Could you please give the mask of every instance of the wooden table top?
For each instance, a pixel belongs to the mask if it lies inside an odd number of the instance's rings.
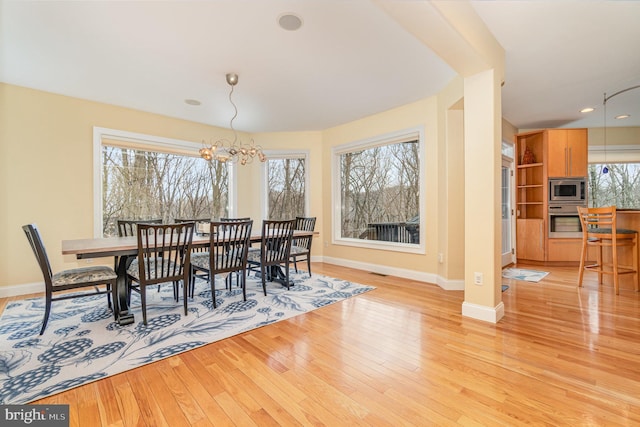
[[[77,259],[127,255],[137,253],[137,236],[129,236],[127,237],[118,237],[96,238],[65,240],[62,241],[62,255],[76,255]],[[192,242],[194,246],[205,246],[209,244],[210,240],[209,235],[200,235],[194,233]],[[317,232],[312,232],[295,230],[293,236],[301,237],[320,234]],[[261,241],[261,232],[256,233],[252,233],[250,240],[254,243]]]

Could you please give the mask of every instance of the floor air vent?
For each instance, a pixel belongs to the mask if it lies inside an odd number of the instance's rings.
[[[370,272],[370,274],[371,274],[383,277],[387,277],[389,275],[385,274],[373,272]]]

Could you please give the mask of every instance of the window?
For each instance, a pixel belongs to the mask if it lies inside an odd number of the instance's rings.
[[[266,218],[273,220],[293,219],[297,216],[306,216],[308,204],[307,199],[307,153],[278,153],[270,152],[265,167],[266,199]]]
[[[217,162],[209,163],[197,156],[197,144],[185,142],[177,142],[167,143],[168,140],[146,136],[143,144],[137,134],[137,138],[120,139],[99,137],[98,151],[100,156],[97,180],[100,184],[99,195],[100,235],[107,236],[117,235],[117,219],[143,220],[148,219],[162,219],[164,223],[173,222],[174,218],[216,218],[229,216],[229,164]]]
[[[614,205],[619,208],[640,208],[640,163],[607,163],[608,173],[604,174],[602,171],[605,164],[589,164],[588,171],[588,181],[589,193],[588,198],[590,206],[598,207]]]
[[[424,163],[422,135],[421,130],[412,130],[375,139],[341,146],[334,149],[334,199],[336,199],[334,241],[336,243],[368,247],[384,247],[389,249],[415,252],[421,245],[421,207],[423,188],[422,176]]]
[[[640,208],[640,145],[621,145],[611,144],[607,146],[589,145],[588,188],[588,206],[597,207],[614,205],[619,208],[634,209]],[[608,169],[608,173],[604,174],[602,172],[605,165]]]

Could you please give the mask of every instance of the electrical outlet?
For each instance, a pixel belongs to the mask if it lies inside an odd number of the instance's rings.
[[[474,284],[477,285],[482,285],[483,283],[483,273],[479,272],[475,272],[474,275]]]
[[[442,252],[439,252],[438,257],[438,261],[440,264],[444,263],[444,256]]]

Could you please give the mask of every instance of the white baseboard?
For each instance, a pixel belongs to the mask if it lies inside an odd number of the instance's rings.
[[[381,265],[329,257],[312,257],[312,261],[322,262],[371,272],[379,274],[391,275],[418,281],[436,284],[446,290],[464,290],[464,280],[448,280],[436,274]]]
[[[466,317],[474,318],[475,319],[493,323],[497,323],[504,315],[504,305],[502,301],[495,307],[493,308],[485,306],[469,303],[465,301],[462,305],[462,315]]]
[[[45,288],[44,282],[37,283],[29,283],[20,285],[16,285],[4,286],[0,287],[0,298],[12,297],[42,292],[44,292]]]

